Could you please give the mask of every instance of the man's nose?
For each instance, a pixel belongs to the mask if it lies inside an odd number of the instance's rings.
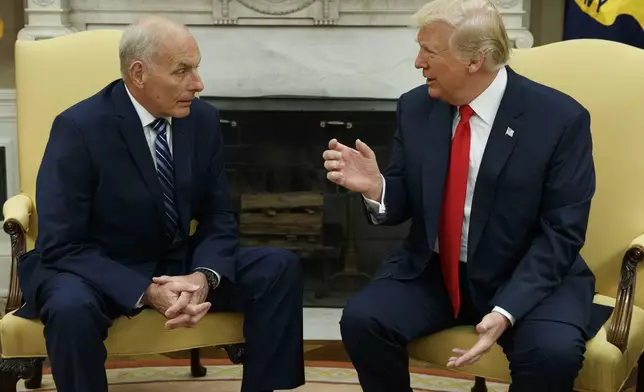
[[[419,52],[415,60],[415,68],[419,69],[423,69],[428,67],[427,63],[421,55]]]
[[[200,92],[204,90],[204,85],[202,80],[198,71],[195,71],[195,73],[193,81],[191,88],[192,91]]]

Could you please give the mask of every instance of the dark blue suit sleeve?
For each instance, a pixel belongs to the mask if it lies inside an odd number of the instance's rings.
[[[201,267],[208,268],[227,278],[231,282],[235,282],[235,259],[238,243],[238,228],[229,193],[224,162],[223,140],[219,125],[220,121],[218,114],[208,118],[207,123],[213,127],[213,152],[210,158],[208,176],[209,180],[207,194],[197,210],[195,218],[198,223],[193,239],[195,246],[192,262],[192,269]]]
[[[82,135],[74,121],[60,114],[54,121],[37,178],[37,189],[36,202],[39,230],[37,247],[42,265],[46,268],[75,274],[85,279],[98,290],[122,307],[125,314],[133,309],[142,294],[151,282],[145,277],[106,256],[101,249],[89,236],[91,223],[93,190],[96,181],[89,152]]]
[[[408,204],[405,165],[405,148],[403,134],[401,126],[402,110],[402,98],[398,100],[397,109],[397,129],[393,137],[392,152],[390,163],[383,173],[385,184],[384,202],[386,213],[378,219],[378,224],[383,225],[399,225],[411,218],[411,212]],[[367,219],[370,224],[374,224],[370,217],[370,212],[367,207]]]
[[[510,280],[497,294],[494,304],[506,310],[517,320],[521,319],[541,301],[559,286],[578,257],[585,240],[592,198],[595,191],[595,172],[592,154],[592,145],[589,113],[584,109],[564,132],[552,158],[543,190],[541,215],[536,235],[526,254],[519,263]]]

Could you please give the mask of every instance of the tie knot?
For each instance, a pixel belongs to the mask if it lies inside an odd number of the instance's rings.
[[[159,133],[164,131],[166,127],[167,122],[166,119],[162,118],[157,118],[152,122],[151,126],[153,130]]]
[[[459,107],[460,117],[461,115],[461,121],[469,121],[469,120],[474,113],[474,110],[468,105],[464,105]]]

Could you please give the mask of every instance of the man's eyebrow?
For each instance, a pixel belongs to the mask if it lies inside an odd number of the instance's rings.
[[[178,62],[175,68],[177,69],[186,68],[190,68],[194,67],[192,65],[185,62]]]

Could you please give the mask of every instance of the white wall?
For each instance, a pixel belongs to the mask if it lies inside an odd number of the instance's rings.
[[[0,89],[0,146],[6,147],[7,169],[7,186],[8,198],[17,193],[19,188],[17,164],[17,142],[16,119],[15,96],[15,90],[11,89]],[[0,229],[0,298],[8,296],[11,257],[10,240],[9,236]]]
[[[221,97],[303,96],[316,97],[397,99],[402,93],[424,82],[421,72],[413,67],[417,51],[416,34],[414,30],[401,27],[375,27],[366,29],[357,27],[338,27],[330,29],[302,26],[287,27],[281,26],[239,26],[232,28],[217,26],[189,26],[199,45],[202,57],[200,73],[206,87],[201,95]],[[123,29],[123,25],[102,25],[88,25],[88,30],[103,29]]]

